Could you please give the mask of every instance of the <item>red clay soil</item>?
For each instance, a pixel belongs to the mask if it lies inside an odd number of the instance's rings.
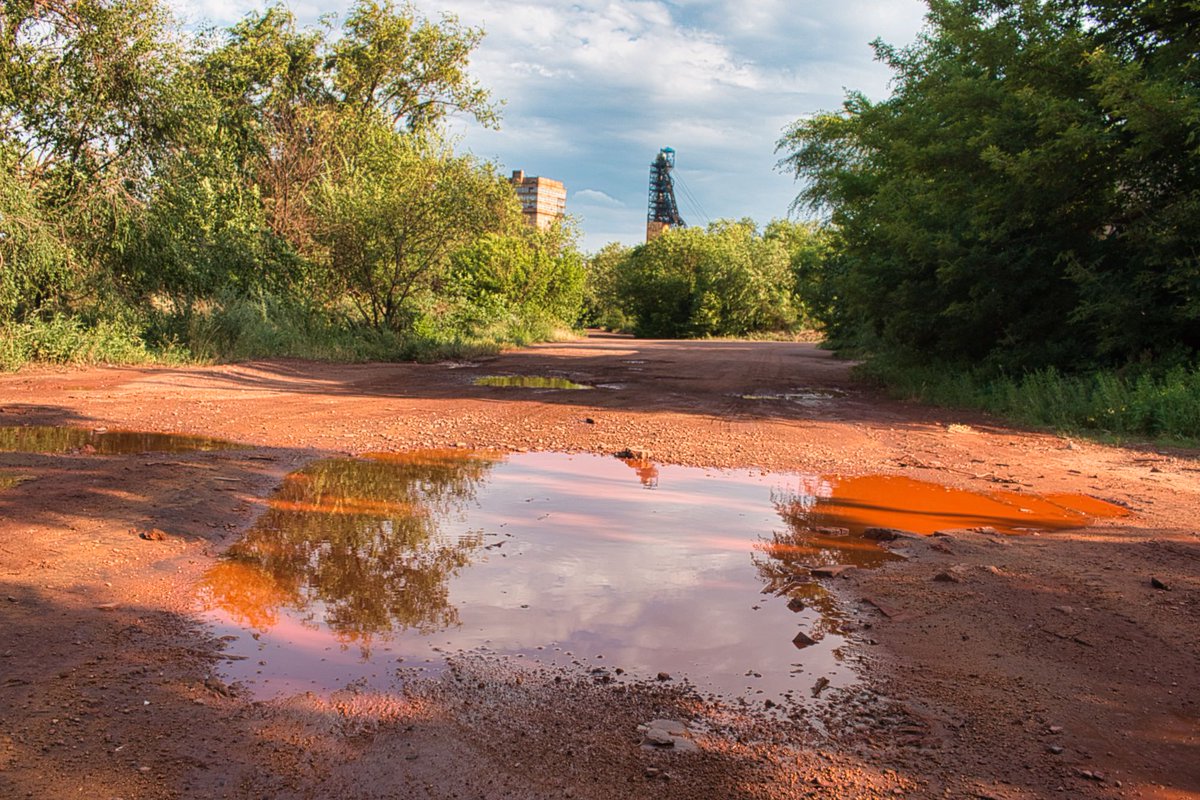
[[[649,342],[601,335],[584,341],[531,347],[473,365],[335,365],[285,361],[193,368],[35,369],[0,377],[0,425],[60,425],[206,435],[249,443],[249,451],[105,455],[87,448],[59,454],[0,453],[0,619],[0,798],[879,798],[1200,798],[1200,464],[1195,453],[1139,445],[1109,446],[1005,427],[987,418],[891,402],[851,380],[849,367],[809,343]],[[1081,530],[1020,536],[973,532],[900,540],[890,546],[908,558],[829,580],[846,610],[863,682],[853,690],[829,692],[796,718],[696,696],[675,684],[598,683],[587,677],[461,657],[447,675],[395,696],[353,690],[257,703],[221,682],[222,644],[195,619],[194,587],[202,571],[249,526],[286,473],[321,455],[431,447],[611,452],[640,447],[661,463],[858,475],[903,475],[966,489],[1081,493],[1125,506],[1132,515]],[[621,388],[558,392],[473,386],[475,376],[546,374]],[[646,749],[637,726],[657,717],[690,723],[698,752]],[[799,403],[769,396],[799,390],[817,395]]]

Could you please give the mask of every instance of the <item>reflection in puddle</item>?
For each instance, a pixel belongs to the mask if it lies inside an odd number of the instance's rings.
[[[1008,533],[1031,529],[1060,530],[1082,527],[1092,518],[1111,518],[1127,515],[1126,509],[1090,497],[1064,494],[1039,496],[1020,492],[1000,491],[983,494],[953,489],[900,476],[867,476],[847,478],[828,477],[805,479],[800,491],[792,497],[783,499],[784,514],[809,528],[840,527],[857,534],[871,527],[886,527],[922,534],[948,529],[986,527]]]
[[[474,385],[493,387],[511,387],[545,389],[580,390],[586,390],[592,387],[574,382],[568,379],[559,377],[535,376],[484,376],[474,380]]]
[[[0,471],[0,491],[6,490],[14,487],[30,479],[28,476]]]
[[[155,452],[181,453],[185,452],[244,449],[247,445],[211,438],[187,435],[129,431],[92,430],[83,428],[48,426],[27,426],[23,427],[0,427],[0,451],[32,453],[63,453],[79,451],[109,455]]]
[[[289,477],[257,524],[206,576],[200,599],[222,633],[235,634],[226,678],[243,681],[260,697],[335,689],[357,680],[384,690],[394,684],[398,667],[440,671],[444,653],[463,650],[522,657],[549,664],[599,666],[649,679],[662,670],[725,695],[804,696],[819,678],[835,687],[852,684],[854,674],[841,658],[843,620],[833,597],[808,575],[811,567],[835,564],[880,565],[894,556],[860,534],[865,521],[841,515],[842,506],[862,512],[854,480],[716,471],[656,465],[648,460],[538,453],[497,456],[455,450],[319,462]]]
[[[846,395],[845,391],[834,389],[796,389],[785,391],[765,391],[748,393],[739,395],[742,399],[756,401],[780,401],[794,403],[801,405],[819,405]]]

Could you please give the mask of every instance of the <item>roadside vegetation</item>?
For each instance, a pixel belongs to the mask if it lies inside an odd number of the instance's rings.
[[[930,0],[926,33],[908,48],[876,43],[877,56],[894,70],[892,96],[878,103],[851,92],[840,111],[800,119],[779,142],[783,163],[804,185],[796,205],[823,220],[832,244],[803,297],[835,349],[867,358],[867,371],[903,394],[936,402],[984,408],[1033,424],[1195,440],[1200,437],[1200,89],[1200,3],[1102,0]]]
[[[190,35],[178,28],[159,0],[66,0],[50,3],[17,2],[0,5],[0,369],[30,362],[139,362],[286,355],[347,360],[436,357],[547,338],[577,322],[583,295],[583,266],[570,225],[539,232],[524,226],[514,190],[492,165],[455,152],[443,134],[448,114],[466,115],[485,125],[497,125],[497,104],[467,73],[468,59],[483,33],[446,17],[431,23],[407,5],[361,0],[347,10],[341,28],[300,29],[284,5],[250,13],[231,28]]]
[[[792,334],[811,325],[812,315],[806,298],[819,296],[816,271],[824,256],[828,236],[820,226],[777,220],[760,232],[752,220],[713,222],[707,229],[689,228],[672,229],[648,243],[631,248],[611,243],[587,261],[586,318],[589,324],[634,332],[640,336],[666,338],[745,337]]]

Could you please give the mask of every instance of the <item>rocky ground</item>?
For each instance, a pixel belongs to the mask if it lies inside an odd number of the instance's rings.
[[[217,436],[250,445],[244,450],[110,455],[84,447],[60,453],[0,453],[0,797],[197,798],[799,798],[953,797],[958,798],[1200,798],[1200,465],[1196,453],[1142,445],[1108,446],[1008,428],[982,417],[892,403],[851,380],[848,366],[808,343],[649,342],[595,337],[519,350],[479,364],[357,366],[278,362],[195,368],[32,370],[0,377],[0,426],[62,425]],[[398,450],[427,446],[608,453],[638,447],[660,462],[850,475],[903,474],[962,488],[1084,493],[1125,506],[1132,515],[1083,530],[1016,537],[975,531],[892,542],[906,560],[828,580],[846,611],[862,683],[796,709],[765,709],[697,694],[678,682],[597,681],[593,676],[463,655],[444,676],[387,696],[360,689],[259,703],[221,681],[222,644],[194,618],[196,581],[203,570],[250,525],[284,475],[320,455]],[[474,376],[518,374],[560,376],[611,390],[560,392],[473,386]],[[815,395],[801,403],[771,397],[799,390]]]

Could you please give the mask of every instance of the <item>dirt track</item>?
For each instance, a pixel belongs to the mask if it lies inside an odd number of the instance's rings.
[[[892,403],[854,384],[845,365],[807,343],[651,342],[604,337],[507,353],[482,365],[324,365],[278,362],[203,368],[38,370],[0,377],[0,425],[52,424],[209,435],[253,444],[251,451],[129,456],[0,454],[0,475],[26,479],[0,495],[0,797],[373,797],[653,798],[1088,797],[1200,798],[1200,464],[1195,453],[1105,446],[1005,428],[978,417]],[[1126,506],[1134,513],[1118,523],[1075,532],[1014,538],[975,533],[904,542],[905,561],[837,580],[839,595],[856,616],[858,647],[867,665],[862,690],[830,696],[812,720],[776,721],[662,686],[598,686],[584,676],[525,674],[490,663],[463,661],[452,679],[395,698],[349,692],[261,704],[233,695],[212,674],[221,649],[189,616],[198,574],[250,524],[284,474],[321,454],[397,450],[422,446],[611,452],[628,447],[648,449],[659,462],[842,474],[902,474],[964,488],[1081,492]],[[638,748],[636,725],[656,716],[707,722],[700,753],[665,754]],[[549,374],[622,388],[560,393],[475,386],[469,380],[483,374]],[[742,398],[798,388],[827,390],[830,399],[813,405]],[[166,531],[166,541],[143,541],[137,533]],[[953,566],[959,581],[931,580]]]

